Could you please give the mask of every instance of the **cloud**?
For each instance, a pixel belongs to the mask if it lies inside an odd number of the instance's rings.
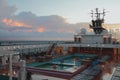
[[[7,0],[0,0],[0,20],[4,18],[10,18],[13,14],[14,16],[14,12],[18,9],[14,6],[9,6],[7,2]]]
[[[63,17],[58,15],[41,16],[37,16],[37,15],[29,11],[30,12],[20,12],[20,13],[16,15],[14,14],[16,10],[16,7],[14,6],[9,6],[6,0],[0,0],[0,35],[1,33],[0,37],[3,41],[3,39],[8,40],[8,39],[15,40],[13,39],[18,40],[22,40],[20,39],[28,40],[26,39],[35,40],[45,40],[45,39],[49,40],[58,39],[56,40],[62,39],[66,39],[64,40],[69,39],[67,40],[72,39],[73,39],[75,33],[79,31],[82,27],[86,28],[88,27],[88,23],[86,26],[86,23],[80,23],[72,24],[68,22],[67,22],[66,18]]]
[[[39,32],[44,32],[44,28],[40,27],[36,30]]]
[[[5,34],[10,36],[8,37],[22,37],[21,40],[24,36],[24,40],[25,38],[29,39],[29,37],[32,41],[32,38],[36,40],[36,38],[37,40],[39,36],[40,38],[39,37],[40,41],[42,39],[52,40],[53,39],[73,39],[75,33],[79,31],[80,31],[81,25],[82,24],[86,24],[87,23],[82,23],[72,24],[68,23],[64,17],[56,15],[42,16],[37,16],[31,12],[22,12],[17,15],[15,15],[10,19],[4,18],[2,21],[5,27],[0,29],[7,31],[8,31],[8,34]],[[87,28],[86,25],[83,26]]]
[[[3,20],[2,18],[2,22],[7,26],[10,26],[15,27],[13,26],[20,27],[30,27],[32,26],[28,25],[23,22],[17,21],[12,20],[14,19],[8,19],[4,18]]]

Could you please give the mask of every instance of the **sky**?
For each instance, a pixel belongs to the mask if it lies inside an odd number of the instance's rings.
[[[96,9],[94,8],[99,8],[100,10],[105,9],[106,9],[106,13],[107,11],[105,18],[106,18],[105,23],[120,23],[120,15],[119,17],[120,12],[119,7],[120,9],[120,0],[77,0],[0,0],[0,40],[73,40],[75,34],[80,31],[81,28],[86,28],[87,23],[90,22],[91,18],[90,11]]]

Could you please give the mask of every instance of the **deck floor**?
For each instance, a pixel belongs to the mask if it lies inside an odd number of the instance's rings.
[[[32,80],[67,80],[65,79],[57,78],[48,76],[36,74],[33,74],[32,76]]]
[[[119,63],[116,68],[115,67],[110,80],[120,80],[120,63]]]

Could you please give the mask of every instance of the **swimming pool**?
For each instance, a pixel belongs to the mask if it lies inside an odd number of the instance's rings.
[[[97,55],[85,54],[72,54],[74,55],[70,55],[62,56],[58,58],[56,58],[48,62],[47,62],[34,66],[36,68],[42,68],[52,70],[66,71],[70,71],[70,72],[75,68],[79,68],[82,64],[83,60],[86,60],[91,61],[93,59],[97,57]]]
[[[74,66],[70,65],[58,64],[46,63],[48,64],[45,64],[37,66],[35,67],[42,68],[53,70],[64,70],[72,67]]]
[[[49,61],[43,62],[36,62],[29,64],[27,64],[27,66],[26,70],[29,72],[40,74],[49,76],[58,77],[66,79],[70,79],[71,78],[75,75],[76,75],[86,69],[89,65],[90,64],[82,64],[87,62],[85,61],[90,61],[91,59],[91,61],[97,57],[97,55],[91,54],[83,54],[77,53],[79,54],[75,53],[77,54],[72,54],[59,57],[60,58],[55,58]]]

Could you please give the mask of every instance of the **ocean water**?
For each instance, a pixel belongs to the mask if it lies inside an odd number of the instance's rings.
[[[69,42],[67,41],[0,41],[0,46],[11,45],[33,45],[46,44],[59,43],[57,44],[61,43]]]

